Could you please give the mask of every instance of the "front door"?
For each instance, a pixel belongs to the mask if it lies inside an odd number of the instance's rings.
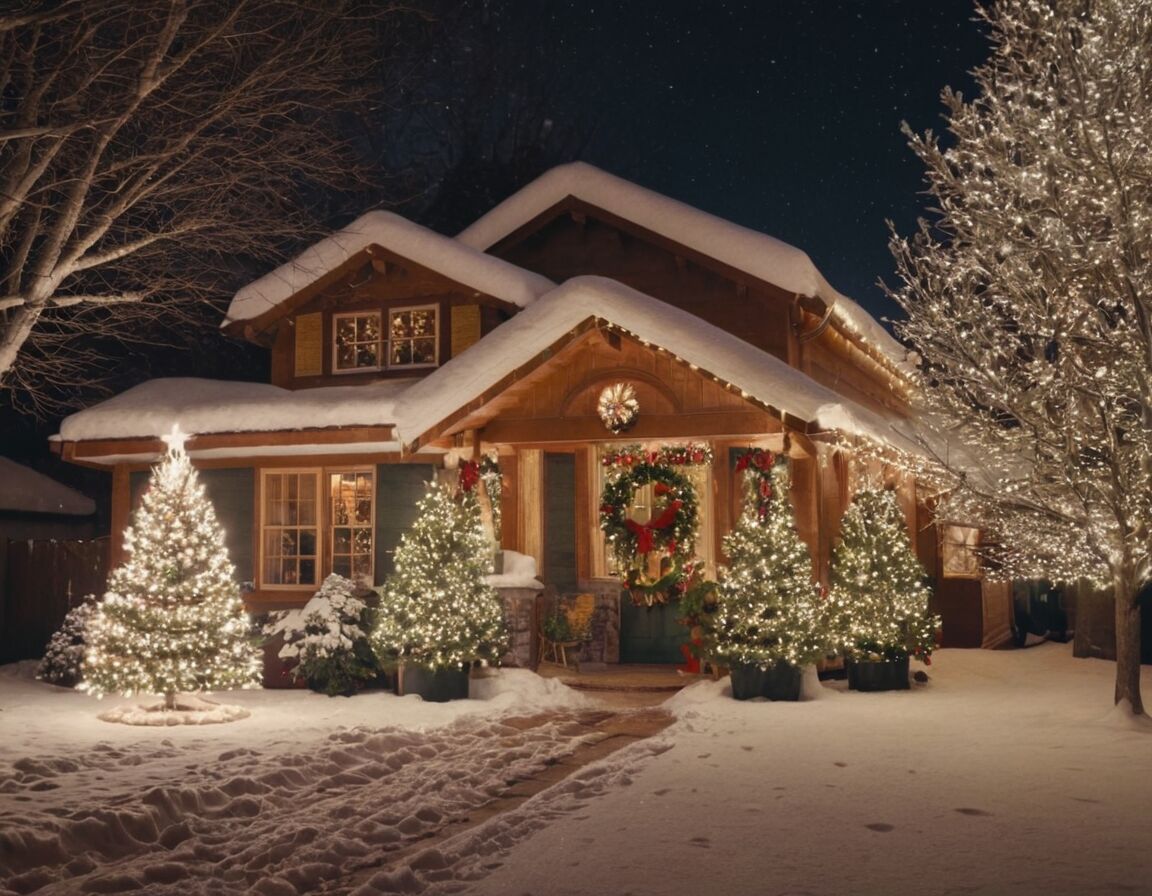
[[[676,621],[680,614],[678,602],[671,602],[650,607],[637,606],[624,591],[621,596],[621,629],[620,646],[622,663],[651,663],[656,664],[683,663],[685,659],[681,647],[689,642],[688,629]]]

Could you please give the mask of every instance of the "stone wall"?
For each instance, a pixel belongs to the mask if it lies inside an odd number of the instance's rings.
[[[505,666],[535,669],[539,663],[538,614],[538,599],[541,593],[538,589],[499,587],[498,590],[504,606],[505,621],[509,637],[510,649],[501,660],[501,665]]]

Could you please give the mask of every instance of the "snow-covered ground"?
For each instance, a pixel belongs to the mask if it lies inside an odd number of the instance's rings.
[[[1021,652],[939,651],[928,684],[900,693],[860,694],[826,682],[813,700],[797,704],[739,703],[727,697],[725,682],[695,684],[664,704],[678,721],[662,733],[579,769],[528,799],[484,820],[483,804],[572,751],[580,737],[565,718],[586,710],[592,700],[520,669],[475,684],[474,700],[438,705],[376,693],[344,700],[297,691],[237,692],[226,697],[252,710],[252,717],[223,726],[144,729],[99,722],[94,699],[29,679],[27,663],[0,668],[0,893],[259,893],[275,896],[314,893],[636,894],[1047,894],[1152,893],[1152,856],[1145,827],[1152,804],[1152,733],[1111,711],[1112,664],[1072,659],[1068,645],[1047,644]],[[511,717],[550,713],[532,725],[509,725]]]

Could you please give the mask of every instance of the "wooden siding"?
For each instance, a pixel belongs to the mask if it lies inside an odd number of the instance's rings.
[[[570,213],[559,214],[513,244],[506,240],[492,249],[493,254],[559,282],[581,275],[607,276],[683,309],[730,332],[787,361],[788,355],[789,310],[792,294],[771,285],[738,278],[738,273],[702,256],[657,235],[577,200],[569,200]]]

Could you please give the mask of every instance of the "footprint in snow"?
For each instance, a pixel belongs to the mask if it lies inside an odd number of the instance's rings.
[[[874,831],[887,833],[893,831],[895,828],[893,824],[879,823],[870,823],[864,826],[867,828]]]
[[[991,816],[992,813],[976,808],[956,808],[955,811],[961,814],[970,816],[985,817]]]

